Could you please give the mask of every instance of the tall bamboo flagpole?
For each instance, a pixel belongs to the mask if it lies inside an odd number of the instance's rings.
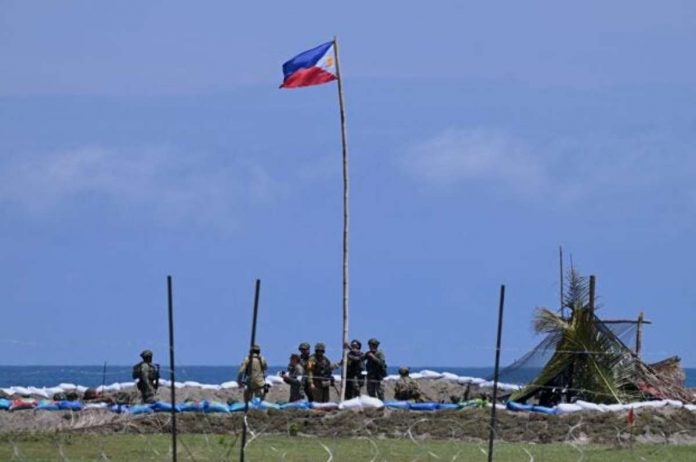
[[[342,79],[340,72],[338,45],[337,37],[334,37],[333,43],[339,103],[342,141],[343,187],[343,277],[342,286],[343,290],[342,311],[343,324],[342,329],[342,347],[341,394],[340,399],[342,402],[345,398],[347,369],[347,350],[345,346],[348,342],[349,320],[349,180],[347,136],[344,97]]]

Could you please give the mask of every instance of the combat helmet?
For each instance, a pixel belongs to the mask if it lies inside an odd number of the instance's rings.
[[[320,342],[315,345],[315,352],[325,352],[326,348],[324,343]]]
[[[259,345],[258,344],[254,344],[251,348],[251,352],[254,353],[260,353],[261,351],[261,349]]]
[[[379,340],[373,337],[368,340],[368,345],[377,345],[377,347],[380,343]]]
[[[361,349],[362,347],[362,343],[357,339],[353,339],[350,344],[351,346],[356,345],[357,345],[358,349]]]
[[[404,376],[409,375],[410,371],[411,370],[407,367],[401,367],[398,372],[399,372],[399,375]]]
[[[153,358],[153,353],[151,350],[147,349],[145,350],[143,350],[140,354],[140,356],[144,359],[147,357]]]
[[[309,350],[310,348],[310,344],[306,342],[299,343],[298,350]]]

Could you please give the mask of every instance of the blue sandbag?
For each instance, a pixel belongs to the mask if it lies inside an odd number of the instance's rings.
[[[535,412],[547,414],[554,415],[558,413],[558,409],[556,408],[550,408],[550,407],[534,405],[532,408],[532,411]]]
[[[456,410],[461,409],[462,406],[456,403],[439,403],[437,409],[440,410]]]
[[[293,402],[287,403],[286,403],[279,405],[280,410],[281,409],[309,409],[310,407],[309,402],[306,400],[301,400]]]
[[[227,405],[219,402],[215,402],[203,401],[203,412],[208,413],[229,413],[230,411]]]
[[[227,405],[230,412],[237,412],[244,411],[245,407],[245,403],[241,402],[238,402]]]
[[[406,401],[392,400],[394,401],[385,401],[384,404],[386,408],[397,409],[401,409],[406,410],[410,409],[409,403],[410,402]]]
[[[157,401],[151,405],[152,410],[155,412],[170,412],[172,411],[172,407],[171,403],[161,401]],[[175,408],[176,408],[176,412],[180,412],[179,405],[176,405]]]
[[[2,398],[0,398],[0,410],[9,410],[10,407],[12,403],[10,400]]]
[[[439,403],[429,402],[426,402],[422,403],[409,403],[409,409],[413,410],[422,411],[430,411],[437,410],[438,408]]]
[[[78,411],[82,409],[82,405],[81,402],[77,401],[70,401],[64,400],[62,401],[58,401],[57,404],[60,410],[71,410]]]
[[[533,405],[520,403],[512,401],[507,401],[506,404],[506,408],[509,410],[517,412],[524,411],[532,411],[533,409]]]
[[[43,410],[55,411],[60,410],[59,404],[56,402],[48,400],[41,400],[37,405],[36,409]]]
[[[125,413],[129,412],[129,410],[130,406],[126,404],[112,404],[109,409],[113,412],[116,413]]]
[[[204,409],[204,402],[185,402],[177,404],[177,408],[178,408],[180,412],[202,412]]]
[[[273,403],[265,401],[260,401],[256,403],[255,403],[253,408],[256,409],[280,409],[280,405]]]
[[[150,404],[137,404],[139,405],[134,405],[130,407],[128,412],[131,414],[135,415],[152,413],[154,411],[153,410]]]

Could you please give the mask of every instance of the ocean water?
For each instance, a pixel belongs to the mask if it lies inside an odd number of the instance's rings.
[[[0,366],[0,387],[21,386],[49,387],[64,383],[68,383],[90,387],[119,382],[126,382],[131,381],[132,366],[107,366],[105,371],[103,366]],[[181,382],[192,381],[209,384],[218,384],[236,379],[237,366],[176,366],[176,380]],[[449,372],[461,376],[489,378],[494,374],[492,368],[484,367],[446,367],[425,366],[411,368],[412,373],[425,369],[441,372]],[[539,371],[536,367],[517,371],[514,375],[501,376],[501,382],[523,384],[532,380]],[[686,386],[690,388],[696,388],[696,368],[685,368],[686,376]],[[269,367],[269,374],[276,374],[285,368],[278,366]],[[161,372],[163,378],[169,379],[169,369],[163,366]],[[396,374],[398,369],[389,367],[389,374]]]

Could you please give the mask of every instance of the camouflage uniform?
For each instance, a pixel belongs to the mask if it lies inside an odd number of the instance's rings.
[[[310,353],[310,345],[304,342],[299,345],[298,349],[300,352],[300,364],[303,368],[305,375],[308,370],[308,363],[311,356]],[[307,398],[309,402],[313,401],[311,387],[306,375],[302,379],[302,387]]]
[[[283,375],[284,382],[290,384],[290,393],[289,402],[298,401],[304,399],[303,387],[304,369],[300,363],[294,365],[290,363],[287,369],[287,373]]]
[[[369,396],[378,398],[384,402],[384,389],[383,380],[386,375],[386,370],[387,368],[385,356],[382,350],[376,350],[380,342],[373,338],[368,342],[371,348],[369,352],[364,355],[367,375],[367,391]]]
[[[356,347],[350,349],[347,354],[346,379],[346,384],[345,399],[348,400],[360,396],[360,390],[363,385],[364,381],[363,373],[364,369],[364,355],[360,350],[361,345],[359,341],[354,340],[351,344],[351,347]]]
[[[397,400],[406,401],[410,400],[421,401],[421,392],[419,386],[416,381],[409,376],[409,370],[406,368],[401,368],[399,372],[401,376],[395,384],[394,391],[394,398]]]
[[[255,397],[263,399],[265,394],[265,373],[267,369],[267,365],[266,361],[260,353],[260,349],[251,353],[251,366],[249,369],[249,356],[245,357],[239,369],[237,377],[237,381],[240,387],[244,385],[244,400],[248,401]]]
[[[150,350],[146,350],[141,353],[143,360],[134,366],[133,369],[132,378],[137,381],[137,388],[141,395],[141,399],[143,403],[155,403],[155,396],[159,383],[159,366],[151,363],[153,354]]]
[[[309,383],[315,387],[312,390],[312,399],[316,402],[322,403],[330,401],[330,387],[333,383],[332,371],[335,367],[327,357],[323,355],[324,349],[323,344],[319,343],[315,346],[315,354],[310,357],[307,368],[307,378]]]

